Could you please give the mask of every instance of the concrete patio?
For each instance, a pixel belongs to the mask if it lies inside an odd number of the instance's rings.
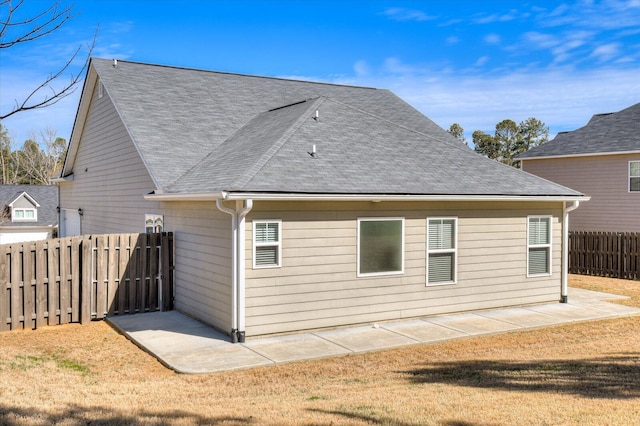
[[[640,309],[608,302],[626,297],[573,288],[569,288],[569,303],[564,304],[558,303],[481,311],[349,327],[251,339],[243,343],[233,344],[227,336],[208,326],[176,311],[150,313],[139,315],[108,317],[107,321],[141,348],[157,358],[163,364],[177,372],[192,374],[209,373],[304,360],[338,356],[475,336],[487,335],[583,321],[587,321],[640,314]]]

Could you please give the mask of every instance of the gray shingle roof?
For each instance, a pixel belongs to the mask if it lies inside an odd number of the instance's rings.
[[[3,212],[6,207],[24,192],[25,192],[39,204],[37,218],[37,222],[13,222],[5,219],[1,225],[4,226],[50,226],[58,224],[58,215],[57,211],[58,201],[58,187],[54,185],[0,185],[0,207]]]
[[[521,154],[518,158],[522,159],[555,156],[567,156],[591,154],[640,151],[640,103],[639,103],[615,113],[599,114],[593,116],[587,125],[574,131],[561,133],[556,136],[553,140]]]
[[[159,190],[168,193],[199,193],[231,191],[362,194],[535,195],[576,196],[580,193],[477,155],[419,112],[387,90],[211,72],[119,61],[115,68],[110,61],[93,59],[92,63],[130,133]],[[317,146],[317,156],[308,155],[313,145]],[[314,118],[317,109],[320,118]]]

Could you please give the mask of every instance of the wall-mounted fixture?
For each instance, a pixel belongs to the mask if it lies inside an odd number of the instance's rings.
[[[78,214],[81,216],[83,216],[83,210],[82,208],[78,208]]]

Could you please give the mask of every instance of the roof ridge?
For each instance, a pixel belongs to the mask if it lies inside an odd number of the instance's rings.
[[[143,62],[117,59],[118,64],[126,63],[161,68],[167,68],[179,70],[200,72],[205,73],[226,75],[230,76],[245,77],[260,79],[274,80],[292,82],[297,82],[313,84],[346,87],[358,89],[375,90],[387,90],[369,86],[364,86],[344,84],[310,80],[306,80],[301,78],[279,77],[251,74],[212,70],[200,68],[191,68],[182,66],[158,64]],[[108,62],[113,60],[100,57],[92,57],[91,59]]]
[[[232,186],[237,187],[241,187],[247,184],[283,146],[306,120],[309,119],[308,112],[316,109],[328,99],[323,96],[306,100],[303,102],[308,102],[312,101],[311,104],[289,128],[285,130],[282,134],[262,156],[237,179],[233,182]],[[258,115],[260,115],[269,113],[275,110],[271,110]],[[298,105],[301,103],[295,103],[294,105]]]

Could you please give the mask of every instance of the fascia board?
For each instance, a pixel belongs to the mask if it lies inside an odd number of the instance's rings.
[[[636,150],[634,151],[606,152],[589,153],[573,154],[559,155],[537,156],[533,157],[517,158],[517,160],[522,161],[536,160],[557,159],[567,158],[584,157],[604,156],[613,155],[619,155],[640,154],[640,150]]]
[[[223,191],[214,193],[192,194],[148,194],[144,196],[145,200],[154,201],[212,201],[218,199],[230,201],[250,199],[256,201],[369,201],[373,202],[392,201],[485,201],[489,202],[512,201],[551,202],[582,201],[588,201],[591,197],[582,195],[550,196],[521,196],[471,195],[399,195],[377,194],[309,194],[287,193],[231,193]]]

